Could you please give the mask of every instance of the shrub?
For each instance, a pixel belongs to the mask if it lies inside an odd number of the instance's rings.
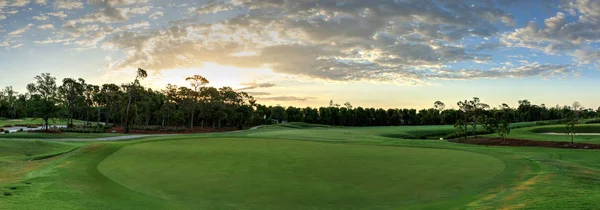
[[[182,132],[186,131],[186,128],[182,126],[132,126],[132,129],[130,130],[143,131],[149,131],[168,132]]]
[[[596,119],[594,120],[593,120],[585,122],[585,124],[599,124],[600,123],[600,119]]]
[[[15,127],[12,125],[8,124],[6,125],[2,126],[6,128],[9,127]]]
[[[467,136],[472,136],[476,134],[477,135],[482,135],[491,134],[495,132],[492,132],[484,130],[479,130],[475,133],[471,131],[467,132]],[[453,134],[449,134],[443,139],[453,139],[457,138],[464,137],[464,133],[459,135],[455,134],[457,133],[451,133]]]
[[[12,196],[12,193],[10,192],[4,192],[3,195],[6,196]]]
[[[542,121],[536,122],[536,126],[551,125],[561,124],[565,124],[566,122],[566,120],[560,119],[562,120],[558,120]]]
[[[10,133],[10,131],[6,130],[4,131],[2,131],[6,134]]]

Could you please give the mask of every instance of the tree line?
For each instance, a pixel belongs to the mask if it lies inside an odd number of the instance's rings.
[[[310,107],[294,107],[270,106],[259,104],[250,94],[227,87],[216,88],[209,86],[210,82],[199,74],[188,77],[189,87],[169,84],[163,90],[155,90],[141,86],[140,81],[147,77],[147,72],[139,68],[136,77],[129,83],[117,85],[112,83],[99,85],[89,84],[84,79],[64,78],[61,83],[47,72],[35,77],[33,83],[27,85],[27,93],[18,93],[11,87],[7,87],[0,91],[0,117],[14,119],[31,117],[44,119],[47,127],[49,119],[64,118],[72,125],[74,119],[85,121],[89,124],[103,122],[107,124],[124,126],[126,133],[132,125],[141,126],[157,125],[162,126],[184,126],[188,128],[211,128],[234,127],[241,128],[248,126],[286,122],[300,122],[341,126],[396,126],[419,125],[455,125],[456,129],[467,131],[469,126],[476,131],[478,125],[485,127],[506,123],[551,120],[565,119],[576,114],[578,118],[597,117],[598,111],[591,109],[584,109],[578,102],[570,106],[558,106],[548,107],[544,104],[536,105],[527,100],[520,100],[517,107],[509,107],[506,103],[496,107],[489,106],[476,97],[472,99],[457,102],[458,109],[446,109],[445,103],[438,101],[434,102],[431,108],[421,109],[389,109],[354,107],[349,101],[341,105],[330,100],[330,105],[316,108]]]

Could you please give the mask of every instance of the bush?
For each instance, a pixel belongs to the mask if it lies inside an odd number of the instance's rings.
[[[168,132],[182,132],[186,131],[186,128],[183,126],[132,126],[131,130],[140,131],[149,131]]]
[[[597,119],[593,120],[585,122],[585,124],[600,124],[600,119]]]
[[[58,129],[64,132],[83,133],[104,133],[106,129],[112,128],[110,127],[112,126],[104,125],[92,125],[88,123],[88,126],[82,125],[71,125],[65,128],[62,128]]]
[[[558,120],[542,121],[536,122],[536,126],[551,125],[561,124],[565,124],[566,122],[566,120],[564,120],[560,119],[562,120]]]
[[[2,132],[6,133],[4,134],[9,134],[11,132],[7,130],[6,130]]]
[[[60,131],[65,132],[83,133],[104,133],[105,131],[105,129],[101,128],[61,128]]]
[[[490,134],[494,133],[494,131],[490,132],[491,131],[479,130],[475,133],[471,131],[467,132],[467,136],[474,136],[475,134],[478,135],[483,135]],[[452,133],[443,138],[446,139],[453,139],[457,138],[464,137],[464,134],[457,135],[456,133]]]
[[[11,127],[15,127],[12,125],[8,124],[6,125],[2,126],[6,128]]]

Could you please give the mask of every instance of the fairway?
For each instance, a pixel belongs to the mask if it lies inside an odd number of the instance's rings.
[[[127,146],[111,155],[99,164],[100,172],[120,184],[134,190],[157,198],[179,203],[183,206],[200,209],[383,209],[407,207],[414,203],[433,202],[459,198],[475,186],[484,185],[504,170],[504,163],[496,158],[476,153],[455,150],[318,143],[314,142],[247,138],[208,139],[154,142]]]

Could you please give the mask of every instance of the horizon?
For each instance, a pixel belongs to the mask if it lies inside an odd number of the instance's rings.
[[[0,2],[0,82],[1,86],[12,86],[21,94],[36,75],[47,71],[57,78],[59,85],[63,78],[80,78],[97,85],[108,83],[122,84],[132,81],[138,67],[148,70],[149,77],[141,83],[154,89],[163,89],[169,83],[181,86],[189,86],[184,77],[198,74],[206,77],[214,87],[228,86],[246,91],[257,98],[259,104],[304,107],[328,106],[330,100],[340,104],[350,102],[354,107],[430,109],[435,101],[443,101],[447,108],[456,107],[456,102],[477,97],[492,107],[505,103],[514,108],[519,100],[528,99],[532,104],[548,106],[569,105],[578,100],[584,107],[595,109],[600,106],[600,99],[590,97],[600,73],[596,70],[600,64],[600,37],[594,28],[600,25],[600,2],[578,0],[569,2],[525,1],[467,1],[455,2],[433,1],[378,1],[341,3],[336,1],[309,2],[281,1],[284,3],[246,0],[189,2],[185,1],[123,0],[88,1],[68,0],[13,0]]]

